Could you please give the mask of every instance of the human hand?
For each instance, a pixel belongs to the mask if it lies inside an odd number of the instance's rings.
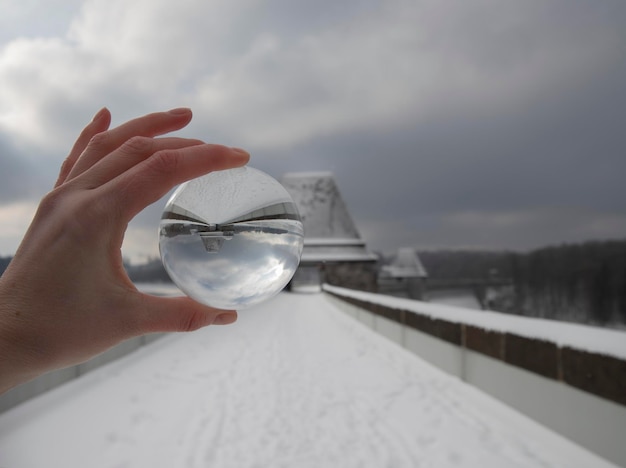
[[[183,109],[147,115],[109,130],[111,114],[103,108],[83,130],[62,167],[55,188],[45,196],[15,256],[0,281],[0,392],[50,370],[80,363],[131,337],[153,332],[194,330],[207,325],[233,323],[236,319],[236,311],[225,311],[202,305],[186,297],[168,298],[150,296],[137,291],[124,270],[120,249],[129,221],[146,206],[158,200],[177,184],[213,171],[243,166],[250,158],[245,151],[183,138],[154,138],[186,126],[192,118],[191,110]]]

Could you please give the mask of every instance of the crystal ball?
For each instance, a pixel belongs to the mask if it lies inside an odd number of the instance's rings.
[[[162,263],[173,282],[188,296],[203,304],[224,309],[243,309],[267,300],[282,290],[291,279],[299,264],[304,242],[303,225],[296,206],[286,189],[273,178],[258,169],[246,167],[214,172],[182,184],[174,192],[164,208],[159,227],[159,246]]]

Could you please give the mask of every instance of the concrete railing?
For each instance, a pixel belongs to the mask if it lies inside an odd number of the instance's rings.
[[[431,305],[414,301],[393,299],[379,294],[356,292],[341,288],[324,286],[325,292],[348,314],[432,364],[478,388],[582,446],[621,466],[626,466],[626,375],[626,360],[548,341],[519,335],[514,332],[494,331],[462,320],[454,321],[434,317],[431,310],[420,312],[420,303],[425,310]]]

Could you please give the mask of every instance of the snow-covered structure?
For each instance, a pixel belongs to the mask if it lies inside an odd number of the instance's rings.
[[[426,289],[426,282],[428,275],[416,251],[410,247],[399,248],[389,264],[383,265],[380,270],[378,278],[378,284],[380,292],[401,293],[412,299],[422,300],[424,298]]]
[[[298,208],[304,224],[305,240],[300,266],[291,283],[292,290],[319,289],[324,282],[354,289],[373,291],[377,290],[377,257],[366,249],[366,244],[360,235],[335,182],[334,175],[330,172],[300,172],[285,174],[280,181],[293,198]]]

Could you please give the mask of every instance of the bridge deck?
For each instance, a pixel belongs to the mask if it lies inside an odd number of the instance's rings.
[[[168,336],[128,356],[0,415],[0,465],[15,468],[34,466],[91,467],[134,466],[167,467],[361,467],[470,467],[533,466],[606,467],[611,465],[480,392],[439,371],[340,312],[323,294],[308,295],[280,294],[275,300],[240,314],[240,321],[233,326],[208,328],[191,334]]]

